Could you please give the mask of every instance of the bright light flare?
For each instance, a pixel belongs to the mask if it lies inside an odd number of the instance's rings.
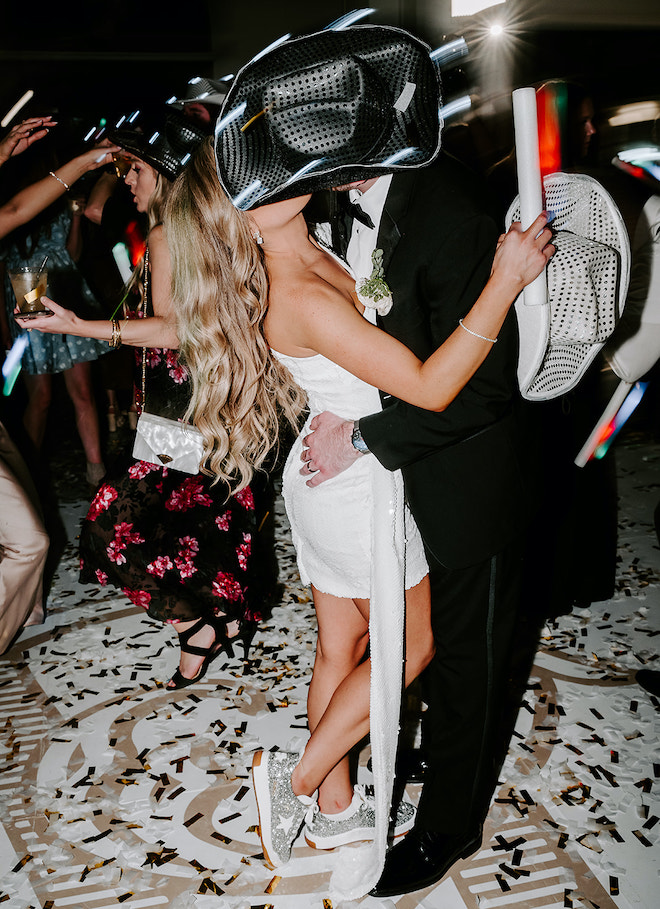
[[[500,24],[495,24],[490,27],[489,31],[492,38],[493,37],[501,37],[504,33],[504,27]]]

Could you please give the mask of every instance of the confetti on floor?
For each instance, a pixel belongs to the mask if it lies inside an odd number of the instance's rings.
[[[201,684],[174,693],[162,687],[178,660],[174,631],[150,620],[118,592],[78,584],[76,537],[86,502],[78,471],[66,462],[59,471],[60,510],[69,538],[50,594],[47,624],[27,629],[0,663],[0,905],[18,909],[105,909],[125,902],[127,907],[184,909],[349,909],[330,889],[330,875],[349,859],[353,846],[327,853],[310,849],[300,838],[285,873],[272,874],[262,856],[249,772],[253,751],[262,747],[298,748],[306,739],[305,696],[314,654],[315,620],[309,591],[300,584],[281,502],[277,506],[277,548],[284,591],[281,603],[258,631],[247,669],[238,657],[216,660]],[[620,500],[619,565],[615,597],[546,624],[485,828],[483,847],[433,888],[387,901],[367,897],[350,906],[443,909],[578,909],[650,909],[657,904],[660,826],[660,702],[634,682],[638,668],[660,668],[660,552],[652,524],[653,507],[660,496],[660,455],[653,442],[643,438],[625,442],[617,451]],[[360,780],[370,783],[367,749],[360,756]],[[415,802],[420,787],[409,786],[409,795]]]

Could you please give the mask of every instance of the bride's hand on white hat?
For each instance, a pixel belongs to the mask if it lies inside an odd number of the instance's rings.
[[[491,276],[512,283],[518,292],[534,280],[540,274],[556,250],[552,242],[552,232],[548,225],[549,218],[547,212],[542,212],[527,230],[523,231],[520,222],[513,222],[507,233],[500,236],[497,244]]]

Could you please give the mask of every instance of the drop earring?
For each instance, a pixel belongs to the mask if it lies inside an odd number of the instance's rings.
[[[260,233],[257,230],[257,234],[253,234],[253,238],[257,244],[258,245],[263,245],[264,241],[264,240]]]

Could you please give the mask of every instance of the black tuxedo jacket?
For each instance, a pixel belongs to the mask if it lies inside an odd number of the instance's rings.
[[[511,312],[483,366],[443,413],[428,412],[382,394],[383,411],[360,419],[360,429],[369,448],[387,469],[402,469],[409,504],[428,549],[439,562],[449,568],[464,568],[491,557],[520,533],[525,511],[525,494],[520,462],[517,423],[515,416],[517,339],[515,316]],[[459,319],[467,314],[488,279],[499,230],[495,220],[486,210],[486,197],[478,178],[444,153],[432,167],[394,176],[381,219],[377,247],[383,250],[384,272],[395,302],[389,314],[378,323],[424,361],[456,329]]]

